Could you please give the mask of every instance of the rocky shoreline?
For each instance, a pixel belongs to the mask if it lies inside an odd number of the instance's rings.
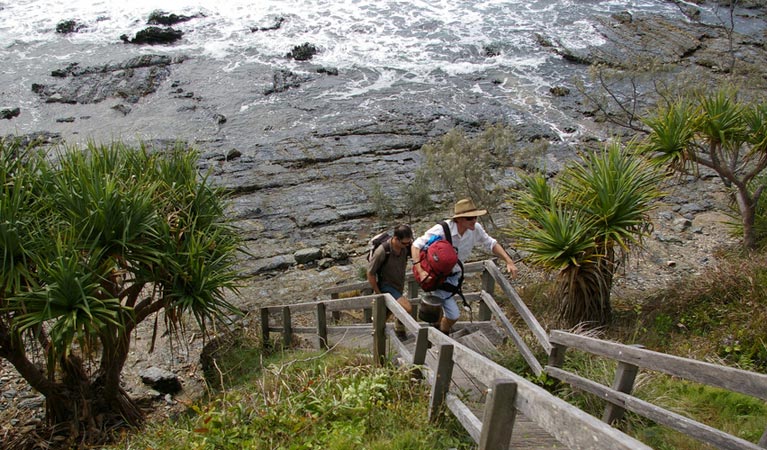
[[[380,180],[383,191],[394,198],[402,185],[410,182],[422,145],[457,126],[474,132],[485,123],[502,121],[515,128],[520,148],[541,140],[548,143],[545,157],[525,162],[555,172],[581,148],[591,146],[619,132],[609,122],[597,121],[601,113],[571,85],[562,85],[548,100],[563,112],[560,123],[544,123],[510,105],[477,96],[467,89],[435,98],[413,92],[406,103],[396,95],[397,85],[372,93],[374,108],[367,108],[359,98],[324,98],[322,93],[335,84],[366,77],[362,70],[344,72],[306,62],[300,73],[256,64],[222,72],[218,61],[186,55],[137,55],[122,49],[126,58],[119,63],[81,64],[77,62],[53,67],[24,93],[8,93],[19,105],[0,105],[0,135],[21,135],[26,139],[41,139],[48,143],[137,138],[157,147],[179,141],[204,150],[199,166],[235,196],[231,212],[246,239],[249,254],[241,265],[251,279],[233,301],[244,310],[255,311],[262,305],[309,301],[321,295],[319,289],[357,280],[365,244],[377,226],[370,194],[373,181]],[[688,22],[673,22],[657,16],[635,17],[627,13],[603,19],[601,27],[607,44],[577,50],[544,36],[538,36],[542,51],[556,52],[570,62],[573,73],[585,73],[591,63],[619,70],[635,70],[626,63],[641,57],[662,62],[675,69],[652,74],[664,80],[696,76],[704,83],[717,83],[730,75],[728,57],[735,57],[740,71],[747,72],[764,86],[767,63],[766,36],[737,35],[731,41],[725,29]],[[728,199],[717,178],[685,179],[672,188],[659,209],[647,248],[616,282],[615,290],[628,294],[659,287],[713,264],[715,248],[734,245],[722,223]],[[125,376],[127,385],[136,396],[150,395],[170,412],[178,399],[192,398],[204,388],[198,361],[201,339],[146,355],[143,340],[137,338]],[[13,427],[39,424],[42,401],[0,360],[0,417],[23,413],[22,418],[3,420],[0,437]],[[137,373],[154,365],[178,374],[184,389],[178,397],[152,396]],[[491,72],[463,82],[493,92],[499,89],[505,74]],[[652,78],[647,76],[640,101],[650,103]],[[444,214],[444,210],[413,225],[417,228]],[[764,6],[747,11],[765,21]],[[253,105],[269,100],[268,115]],[[266,32],[281,21],[277,18],[258,32]],[[323,115],[329,107],[335,114]]]

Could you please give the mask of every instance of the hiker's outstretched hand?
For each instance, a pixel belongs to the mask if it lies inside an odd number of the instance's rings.
[[[518,270],[516,266],[513,262],[507,262],[506,265],[507,272],[509,273],[512,278],[516,278],[517,274],[518,274]]]

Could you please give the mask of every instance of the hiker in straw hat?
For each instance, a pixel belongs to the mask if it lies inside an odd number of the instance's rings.
[[[474,247],[478,247],[504,260],[508,273],[514,278],[517,274],[517,267],[512,259],[501,245],[485,231],[481,224],[476,221],[478,217],[487,214],[487,210],[477,208],[471,199],[462,199],[455,203],[453,217],[445,221],[451,234],[452,245],[456,248],[458,259],[462,263],[468,259]],[[460,310],[455,299],[456,289],[451,289],[447,286],[447,289],[438,289],[429,293],[424,301],[441,303],[443,315],[437,325],[443,333],[448,334],[460,316]],[[414,259],[419,258],[420,251],[432,237],[437,236],[445,238],[445,230],[441,224],[436,224],[415,240],[411,254]],[[445,281],[448,285],[456,286],[462,278],[462,264],[456,264],[451,275]],[[423,271],[420,265],[416,265],[416,270]]]

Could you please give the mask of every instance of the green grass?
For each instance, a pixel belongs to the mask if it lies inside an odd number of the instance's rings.
[[[128,449],[265,449],[327,449],[331,450],[354,449],[467,449],[473,447],[473,442],[454,419],[447,417],[440,425],[428,424],[429,385],[413,378],[409,371],[393,367],[374,367],[370,357],[349,351],[342,351],[325,354],[309,352],[291,352],[243,358],[237,346],[232,346],[232,352],[220,352],[220,367],[237,367],[237,374],[242,373],[246,361],[259,363],[250,368],[250,377],[240,376],[233,378],[238,384],[190,406],[187,413],[173,421],[148,425],[146,429],[126,438],[113,448]]]
[[[174,421],[150,424],[140,433],[131,434],[113,448],[128,449],[339,449],[469,449],[475,446],[457,421],[449,415],[435,426],[427,422],[429,389],[426,384],[412,379],[409,372],[393,367],[376,368],[368,355],[345,350],[324,354],[313,352],[262,353],[258,341],[240,335],[217,348],[215,370],[208,373],[212,386],[226,385],[226,389],[200,400]],[[598,332],[597,337],[629,344],[640,343],[653,350],[766,373],[765,353],[767,310],[767,254],[754,254],[745,259],[735,254],[723,256],[716,269],[640,299],[614,299],[621,307],[611,326]],[[637,397],[752,442],[757,442],[767,426],[767,404],[748,396],[677,379],[659,373],[640,371],[633,392]],[[712,448],[698,441],[629,412],[615,426],[658,450],[698,450]],[[605,407],[604,400],[571,388],[550,377],[535,377],[511,345],[504,347],[498,362],[599,418]],[[616,362],[570,350],[564,368],[608,386],[612,384]],[[546,328],[554,329],[555,302],[544,283],[530,285],[519,293]],[[541,362],[547,358],[527,333],[522,334]],[[526,329],[509,313],[518,330]]]
[[[767,374],[767,280],[767,252],[744,255],[737,253],[718,255],[718,265],[699,276],[684,280],[667,289],[654,292],[642,298],[612,298],[616,316],[610,326],[593,332],[595,337],[628,344],[640,344],[651,350]],[[656,372],[640,371],[632,394],[649,402],[751,442],[757,442],[767,426],[767,403],[752,397],[677,379]],[[696,450],[713,448],[643,417],[628,412],[615,426],[657,450]],[[511,348],[505,350],[499,363],[511,369],[596,417],[601,419],[606,403],[596,396],[579,391],[548,377],[534,377],[518,353]],[[607,386],[612,386],[616,362],[570,349],[567,354],[565,369]],[[562,328],[556,324],[556,301],[546,283],[527,285],[520,293],[533,313],[547,329]],[[546,360],[527,333],[524,337],[541,362]],[[526,330],[526,326],[509,310],[509,315],[518,330]]]

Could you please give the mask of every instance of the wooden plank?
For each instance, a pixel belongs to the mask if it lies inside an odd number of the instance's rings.
[[[285,348],[290,348],[292,344],[292,332],[291,325],[292,327],[291,317],[291,313],[290,308],[286,307],[282,308],[283,331],[282,329],[283,339],[283,344]]]
[[[512,406],[515,400],[517,391],[517,385],[514,381],[508,380],[496,380],[490,388],[488,398],[485,405],[485,409],[482,421],[482,425],[481,436],[479,442],[479,450],[503,450],[508,449],[515,421],[516,411]]]
[[[420,325],[390,294],[386,293],[382,295],[384,296],[386,308],[392,312],[396,319],[400,320],[402,322],[406,329],[415,334],[420,326]]]
[[[374,361],[379,365],[385,364],[386,352],[385,324],[386,322],[386,303],[384,295],[378,295],[375,300],[374,307],[374,328],[373,333],[374,343],[373,342]]]
[[[491,274],[487,270],[483,270],[481,274],[481,290],[487,292],[490,296],[494,296],[495,281]],[[486,321],[491,319],[492,312],[485,302],[480,302],[478,318],[480,320]]]
[[[326,288],[321,292],[325,295],[337,295],[341,293],[362,290],[369,288],[369,283],[366,281],[346,284]],[[467,274],[481,272],[484,268],[483,266],[486,261],[479,261],[477,262],[468,263],[464,265],[464,273]],[[406,274],[406,283],[415,280],[411,271]],[[416,296],[414,294],[410,299]]]
[[[629,364],[623,362],[619,362],[616,371],[613,384],[611,389],[630,395],[639,369],[637,366]],[[603,422],[611,424],[623,416],[624,410],[618,406],[608,402],[603,414]]]
[[[454,348],[454,359],[462,368],[464,372],[470,374],[481,383],[489,386],[495,378],[511,379],[517,383],[517,396],[513,405],[517,410],[569,448],[573,450],[652,450],[647,445],[613,428],[574,406],[552,395],[547,391],[509,370],[467,348],[463,345],[434,329],[429,328],[429,340],[437,344],[452,344]]]
[[[495,378],[507,378],[517,382],[518,392],[514,407],[561,442],[573,449],[607,450],[612,449],[650,449],[645,445],[562,400],[507,369],[472,351],[461,344],[453,341],[456,362],[461,365],[464,371],[474,376],[480,382],[488,386]],[[451,342],[450,338],[435,330],[430,330],[430,340],[437,343]]]
[[[366,295],[339,299],[334,299],[322,301],[326,306],[328,312],[369,308],[372,307],[372,303],[377,295]],[[292,313],[307,312],[311,313],[315,311],[318,302],[305,302],[307,303],[289,304],[285,305],[269,306],[265,307],[272,313],[279,313],[285,307],[289,307]]]
[[[397,337],[393,327],[388,326],[390,327],[386,327],[386,334],[388,338],[389,346],[394,347],[394,351],[407,361],[409,363],[413,357],[406,345]]]
[[[506,331],[511,337],[520,353],[533,371],[537,377],[543,372],[543,368],[527,345],[507,318],[492,296],[483,291],[480,295],[485,303],[500,321]]]
[[[495,359],[500,353],[494,344],[485,336],[483,332],[478,330],[456,339],[464,345],[473,350],[491,359]]]
[[[447,394],[446,403],[449,409],[462,425],[474,441],[476,443],[480,442],[482,427],[482,423],[465,403],[464,403],[456,396],[452,394]]]
[[[324,303],[317,303],[317,312],[316,321],[317,325],[318,345],[320,349],[328,349],[327,320],[326,308]]]
[[[270,346],[270,337],[269,316],[269,312],[268,308],[261,308],[260,311],[261,322],[262,340],[262,345],[264,349],[268,349]]]
[[[327,331],[345,331],[359,333],[365,332],[369,333],[373,328],[372,324],[359,324],[355,325],[341,325],[335,326],[331,325],[327,326]],[[295,334],[317,334],[317,327],[291,327],[291,331]],[[283,328],[274,326],[269,328],[270,331],[278,332],[282,332]]]
[[[412,364],[418,367],[424,366],[428,347],[428,328],[419,328],[416,337],[415,351],[414,349]],[[420,367],[417,371],[420,378],[424,377],[423,371]]]
[[[449,390],[452,377],[453,367],[454,364],[452,359],[453,351],[453,346],[449,344],[440,345],[438,360],[434,382],[431,387],[431,391],[429,413],[428,417],[429,421],[433,423],[437,421],[442,411],[442,408]]]
[[[701,441],[725,450],[761,450],[757,445],[701,423],[687,417],[672,412],[627,394],[612,389],[585,378],[558,368],[547,366],[545,371],[551,376],[568,383],[577,388],[593,394],[620,407],[651,419],[657,423],[661,424]]]
[[[576,348],[597,355],[613,359],[644,368],[661,372],[671,375],[737,392],[767,400],[767,375],[694,360],[661,353],[565,332],[556,330],[551,332],[551,340],[560,344]]]
[[[484,265],[486,270],[490,273],[505,294],[509,299],[516,310],[528,326],[536,338],[547,354],[551,352],[551,346],[549,342],[549,338],[546,332],[516,292],[509,281],[503,275],[498,267],[491,261],[485,261]]]

